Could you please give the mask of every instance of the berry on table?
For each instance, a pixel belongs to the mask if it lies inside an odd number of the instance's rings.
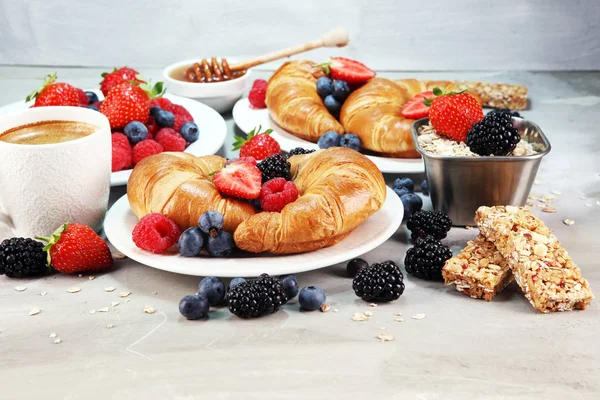
[[[209,302],[202,296],[198,294],[194,295],[187,295],[182,298],[179,303],[179,310],[182,316],[183,316],[189,320],[196,320],[206,318],[208,314],[210,307]]]
[[[231,289],[241,283],[246,281],[246,279],[241,277],[236,277],[232,279],[231,280],[228,286],[228,292],[232,290]]]
[[[339,146],[344,147],[350,148],[356,151],[360,151],[361,141],[360,139],[357,135],[349,133],[346,133],[340,137],[340,141]]]
[[[272,129],[268,129],[261,133],[261,126],[258,127],[249,132],[246,138],[239,136],[235,136],[235,141],[233,146],[233,150],[240,150],[239,157],[252,157],[257,160],[262,160],[271,155],[272,155],[282,152],[278,142],[270,136]]]
[[[286,275],[282,277],[281,276],[283,293],[284,293],[288,300],[288,301],[292,299],[297,295],[299,291],[299,287],[297,279],[294,275]]]
[[[163,146],[154,140],[147,139],[143,141],[136,144],[133,148],[133,163],[137,164],[145,158],[157,154],[162,153],[164,150]]]
[[[173,126],[175,122],[175,118],[174,114],[168,111],[163,110],[159,110],[154,116],[155,121],[159,126],[164,127],[171,127]]]
[[[132,233],[132,238],[137,247],[153,253],[160,254],[164,252],[176,243],[180,235],[180,230],[175,222],[160,213],[150,213],[141,218],[135,226]]]
[[[423,203],[421,197],[413,193],[408,193],[401,196],[400,198],[403,204],[404,210],[404,220],[414,213],[422,209]]]
[[[517,129],[513,127],[511,114],[505,112],[497,112],[493,113],[488,113],[483,120],[474,124],[467,134],[466,142],[471,151],[482,156],[491,156],[489,155],[502,156],[507,155],[514,150],[521,139]]]
[[[423,182],[421,184],[421,190],[424,196],[425,195],[429,195],[429,185],[427,181],[428,180],[423,180]]]
[[[228,306],[231,313],[242,318],[254,318],[277,312],[281,306],[287,302],[287,298],[283,292],[282,283],[279,279],[264,274],[257,278],[247,280],[232,288],[228,295]]]
[[[86,104],[93,104],[99,101],[99,99],[96,93],[92,91],[87,91],[85,92],[87,99],[88,97],[88,103]]]
[[[0,275],[4,273],[7,277],[14,278],[20,278],[40,275],[49,271],[46,254],[44,250],[44,244],[29,238],[16,237],[3,240],[0,244]]]
[[[452,221],[446,214],[441,211],[430,211],[422,210],[414,213],[407,221],[407,227],[411,232],[412,239],[414,240],[418,237],[430,235],[439,240],[445,238],[452,225]]]
[[[286,205],[295,201],[298,197],[298,191],[294,183],[290,181],[286,181],[285,178],[274,178],[263,184],[260,193],[260,204],[263,211],[280,212]]]
[[[183,232],[180,236],[178,240],[178,246],[180,254],[186,257],[192,257],[196,256],[200,254],[204,246],[204,237],[201,232],[199,228],[195,227],[190,227]]]
[[[222,214],[217,211],[210,210],[205,212],[199,217],[198,224],[201,231],[207,235],[211,234],[215,234],[217,231],[221,230],[224,224],[224,218]]]
[[[275,154],[268,157],[262,161],[257,164],[258,169],[262,172],[262,184],[270,180],[278,177],[285,178],[285,180],[291,180],[290,170],[291,164],[287,160],[282,154]]]
[[[393,188],[404,187],[405,187],[411,192],[415,191],[414,190],[414,183],[411,178],[404,177],[400,177],[395,180],[393,184]]]
[[[333,57],[330,62],[326,64],[333,79],[345,81],[349,83],[363,83],[373,78],[376,74],[364,64],[354,60],[342,57]]]
[[[317,143],[320,149],[326,149],[331,147],[335,147],[339,146],[340,142],[340,136],[337,132],[333,131],[329,131],[327,132],[326,132],[319,138]]]
[[[267,81],[260,79],[255,80],[251,89],[249,92],[248,98],[250,105],[254,108],[263,109],[267,107],[265,102],[266,98]]]
[[[442,280],[442,269],[446,261],[452,257],[452,253],[450,249],[432,236],[419,237],[415,241],[415,245],[407,251],[404,262],[405,266],[407,272],[420,278],[428,280]]]
[[[198,286],[198,294],[203,297],[207,300],[210,306],[216,306],[220,304],[224,301],[226,293],[226,288],[223,282],[219,278],[212,276],[214,277],[206,277],[201,280]]]
[[[261,188],[262,174],[258,167],[247,163],[233,163],[216,172],[213,177],[213,182],[216,188],[223,194],[233,197],[248,199],[254,199],[260,196]]]
[[[182,125],[180,129],[180,133],[183,138],[189,143],[191,143],[197,141],[199,137],[199,129],[196,123],[194,122],[187,121],[182,124]]]
[[[123,132],[127,137],[132,145],[134,145],[146,139],[148,135],[148,130],[146,126],[138,121],[132,121],[126,125]]]
[[[350,90],[349,86],[347,82],[342,80],[335,80],[333,81],[332,90],[332,96],[341,103],[343,103],[349,95],[350,94]]]
[[[329,113],[333,115],[334,116],[338,116],[342,106],[342,103],[336,99],[333,95],[327,95],[324,100],[324,104]]]
[[[228,232],[224,231],[220,231],[214,236],[209,234],[206,244],[206,248],[209,255],[215,257],[223,257],[228,256],[232,254],[235,247],[234,241],[232,235]]]
[[[398,186],[400,187],[396,187],[393,189],[394,193],[395,193],[400,197],[404,196],[405,194],[412,193],[409,189],[404,186]]]
[[[60,82],[56,82],[57,76],[55,72],[54,74],[50,74],[45,77],[42,87],[29,94],[26,99],[27,102],[31,100],[36,99],[33,107],[54,106],[80,106],[80,97],[78,89],[66,83]]]
[[[305,310],[312,311],[319,309],[325,302],[326,298],[324,291],[320,288],[316,286],[308,286],[301,289],[298,299],[301,308]]]
[[[298,147],[293,149],[287,154],[286,158],[288,159],[296,155],[309,154],[314,152],[316,150],[312,150],[301,148],[302,147]]]
[[[369,266],[368,262],[363,259],[359,258],[356,258],[349,261],[346,268],[347,274],[350,277],[355,277],[358,272],[365,268],[368,268]]]
[[[316,88],[317,92],[321,98],[324,98],[332,94],[333,86],[333,81],[328,77],[321,77],[317,80],[316,84]]]
[[[430,106],[429,116],[432,127],[440,134],[451,138],[458,142],[465,142],[467,134],[473,125],[484,118],[482,107],[474,97],[467,93],[461,92],[446,92],[437,87],[432,90],[436,97],[433,100],[425,99],[425,104]]]
[[[383,262],[374,264],[370,267],[360,270],[354,279],[352,287],[356,295],[366,301],[371,302],[375,301],[382,302],[389,302],[397,299],[403,294],[405,287],[403,280],[403,275],[399,267],[392,261],[388,260]]]

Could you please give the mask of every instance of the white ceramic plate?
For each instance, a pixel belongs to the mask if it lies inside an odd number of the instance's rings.
[[[131,233],[138,220],[131,210],[126,195],[118,200],[108,212],[104,224],[104,231],[109,241],[121,252],[136,261],[154,268],[187,275],[230,277],[253,277],[265,273],[277,275],[296,273],[322,268],[348,260],[361,255],[377,247],[394,234],[402,222],[403,206],[398,196],[388,186],[386,200],[381,209],[358,227],[346,238],[334,246],[307,253],[288,255],[253,254],[242,252],[235,257],[223,258],[211,258],[207,256],[187,258],[178,254],[168,255],[157,255],[139,249],[133,242]]]
[[[222,116],[210,107],[195,100],[173,95],[167,93],[164,97],[172,101],[173,103],[181,105],[187,109],[194,119],[199,128],[200,134],[199,139],[187,147],[184,151],[196,156],[213,155],[221,148],[224,143],[227,132],[226,124]],[[111,186],[115,186],[126,185],[132,170],[130,169],[111,173]],[[0,108],[0,115],[22,110],[28,108],[33,102],[28,103],[24,102],[16,102]],[[100,99],[103,99],[102,93],[98,90],[92,90],[98,95]]]
[[[263,129],[273,129],[272,136],[277,140],[284,151],[289,151],[296,147],[300,147],[308,149],[318,149],[317,144],[299,138],[288,132],[276,124],[270,117],[267,109],[254,109],[250,107],[249,102],[247,98],[241,98],[235,105],[232,112],[233,117],[236,124],[241,130],[247,133],[260,125]],[[407,159],[391,158],[367,155],[367,157],[373,161],[383,173],[424,173],[424,164],[422,159]]]

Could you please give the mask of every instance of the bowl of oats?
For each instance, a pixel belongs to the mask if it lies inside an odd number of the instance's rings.
[[[415,121],[412,126],[412,135],[416,150],[422,155],[432,203],[435,210],[440,210],[447,214],[456,226],[469,226],[474,224],[475,211],[481,206],[511,205],[524,206],[526,202],[542,159],[551,149],[550,143],[538,125],[526,119],[512,116],[508,113],[503,118],[509,118],[508,128],[511,132],[501,132],[504,136],[498,135],[497,129],[504,130],[493,123],[496,117],[491,117],[492,112],[483,120],[474,124],[465,141],[458,141],[437,132],[430,123],[429,118],[425,118]]]

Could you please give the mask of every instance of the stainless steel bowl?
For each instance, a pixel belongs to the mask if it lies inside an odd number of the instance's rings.
[[[528,156],[494,156],[486,157],[444,156],[431,153],[420,147],[417,139],[419,127],[429,124],[429,118],[424,118],[414,122],[412,126],[412,135],[416,149],[423,156],[432,203],[435,210],[440,210],[448,214],[454,225],[463,226],[474,224],[475,212],[479,206],[508,205],[524,206],[529,194],[542,158],[551,151],[551,145],[539,127],[533,122],[520,118],[513,118],[513,124],[518,130],[521,137],[538,146],[540,153]]]

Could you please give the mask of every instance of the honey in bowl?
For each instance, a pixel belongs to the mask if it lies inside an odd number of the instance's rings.
[[[169,75],[174,79],[185,82],[204,83],[220,82],[239,78],[246,74],[246,70],[236,71],[231,71],[227,62],[226,59],[222,59],[220,64],[215,57],[209,61],[205,59],[188,66],[183,66],[173,69]]]

